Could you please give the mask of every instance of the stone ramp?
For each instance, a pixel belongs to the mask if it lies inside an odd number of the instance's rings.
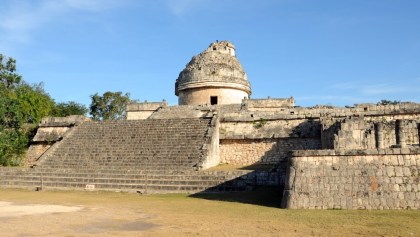
[[[133,120],[97,122],[85,122],[74,128],[71,135],[65,138],[53,149],[44,156],[38,166],[42,167],[59,168],[71,168],[75,169],[79,168],[88,167],[97,169],[110,168],[118,170],[125,169],[156,170],[162,169],[187,170],[191,170],[205,155],[203,149],[211,119],[189,119]]]

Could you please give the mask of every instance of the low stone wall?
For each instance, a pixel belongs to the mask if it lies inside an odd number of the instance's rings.
[[[316,149],[320,147],[320,140],[315,138],[289,138],[279,139],[274,138],[270,139],[224,139],[220,140],[220,162],[222,163],[238,165],[249,165],[257,163],[262,164],[277,164],[285,160],[289,151],[291,150],[306,149]]]
[[[292,97],[290,98],[276,98],[256,99],[247,99],[245,98],[242,102],[247,108],[250,111],[256,111],[260,110],[269,111],[274,111],[279,109],[280,108],[285,108],[294,107],[295,103],[294,98]]]
[[[336,151],[332,150],[306,151],[297,151],[293,153],[289,161],[290,167],[287,175],[282,203],[284,208],[335,209],[420,209],[420,148],[402,148],[400,149],[362,150]]]
[[[282,108],[275,111],[261,109],[260,111],[246,111],[246,103],[241,110],[225,110],[221,119],[222,122],[241,122],[250,121],[248,122],[256,121],[263,117],[266,121],[275,120],[284,120],[307,119],[318,119],[324,117],[339,117],[343,118],[351,116],[364,116],[366,120],[377,121],[393,121],[398,119],[407,120],[416,120],[420,119],[420,104],[407,102],[396,105],[381,105],[359,106],[349,108],[335,107],[314,107],[310,108],[306,107]]]

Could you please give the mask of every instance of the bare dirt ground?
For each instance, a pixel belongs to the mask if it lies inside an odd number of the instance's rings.
[[[73,206],[71,207],[67,206],[55,205],[17,205],[10,202],[4,202],[0,201],[0,218],[15,217],[19,217],[29,215],[43,214],[54,213],[62,213],[79,211],[83,208],[81,207],[77,207]]]
[[[154,195],[144,196],[136,194],[107,192],[49,191],[38,192],[23,190],[0,189],[0,236],[20,236],[24,237],[41,236],[223,236],[420,236],[420,211],[400,210],[373,211],[359,210],[286,210],[276,207],[279,201],[274,190],[262,190],[250,193],[186,195]]]

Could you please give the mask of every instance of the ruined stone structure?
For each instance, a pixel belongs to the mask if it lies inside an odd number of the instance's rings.
[[[133,103],[127,107],[127,121],[109,122],[96,122],[86,121],[58,123],[54,119],[46,120],[41,124],[32,149],[43,151],[28,153],[35,168],[19,170],[4,169],[0,174],[0,186],[27,186],[41,185],[58,188],[82,188],[90,184],[99,189],[122,190],[146,192],[187,192],[247,190],[256,185],[275,185],[285,188],[282,203],[285,208],[354,209],[420,209],[420,104],[407,102],[393,105],[362,104],[349,107],[318,106],[307,108],[295,106],[294,98],[248,99],[251,89],[244,72],[235,56],[235,48],[230,42],[215,42],[205,51],[192,59],[176,81],[176,90],[180,105],[171,107],[165,102]],[[228,164],[245,166],[257,164],[272,167],[264,170],[222,171],[211,171],[207,169],[220,164]],[[217,96],[217,103],[212,103],[212,96]]]
[[[245,72],[235,55],[235,48],[233,44],[226,41],[212,43],[204,52],[196,56],[189,62],[184,70],[180,73],[175,85],[175,93],[179,99],[179,105],[196,105],[209,104],[213,105],[220,104],[238,104],[245,98],[249,97],[251,93],[250,85]]]

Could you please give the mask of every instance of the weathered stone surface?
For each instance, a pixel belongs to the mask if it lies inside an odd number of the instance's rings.
[[[41,164],[42,166],[71,168],[88,166],[105,167],[128,167],[177,167],[177,169],[193,169],[194,165],[197,165],[201,158],[207,154],[203,152],[203,144],[205,144],[207,131],[210,125],[210,119],[198,119],[181,119],[137,120],[94,122],[86,122],[76,127],[72,135],[64,139],[61,143]]]
[[[222,41],[213,43],[203,52],[198,55],[193,57],[184,70],[180,73],[175,85],[175,93],[179,98],[179,105],[195,105],[216,103],[217,104],[239,104],[243,98],[248,98],[251,93],[251,88],[245,72],[235,55],[235,48],[233,44],[227,41]],[[216,97],[215,101],[210,100],[212,96]]]
[[[293,208],[316,208],[327,209],[336,208],[359,209],[420,209],[420,193],[418,187],[420,176],[417,167],[407,163],[402,164],[396,163],[385,163],[380,161],[386,159],[395,160],[395,157],[401,156],[405,160],[416,160],[420,158],[420,150],[415,154],[390,154],[385,156],[375,155],[353,155],[349,152],[344,156],[339,157],[322,155],[316,156],[310,156],[310,153],[314,154],[317,152],[308,152],[306,157],[303,152],[293,154],[299,154],[299,157],[292,157],[290,158],[295,167],[301,167],[294,173],[286,178],[286,188],[284,198],[289,200],[282,200],[284,207]],[[344,162],[347,160],[354,160],[351,162]],[[293,183],[293,187],[289,186]]]

